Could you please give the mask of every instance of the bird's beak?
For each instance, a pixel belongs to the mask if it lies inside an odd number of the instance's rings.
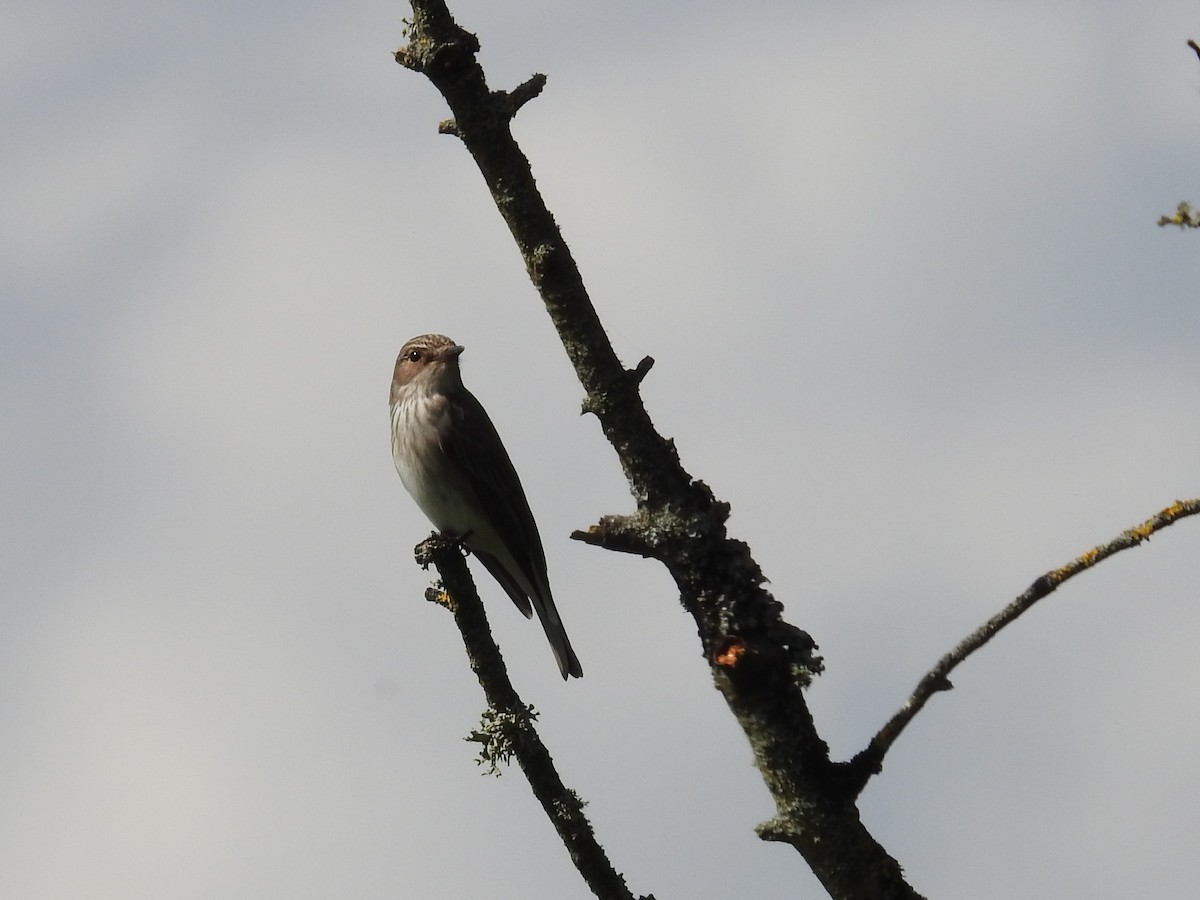
[[[448,361],[457,358],[465,349],[465,347],[461,345],[453,345],[444,349],[441,354],[443,361]]]

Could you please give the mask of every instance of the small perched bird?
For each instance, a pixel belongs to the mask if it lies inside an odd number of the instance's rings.
[[[390,395],[393,458],[402,482],[421,510],[442,534],[459,539],[489,571],[527,618],[536,610],[564,679],[582,676],[582,668],[570,644],[551,595],[545,556],[536,524],[516,472],[496,430],[482,405],[462,384],[458,358],[464,349],[443,335],[431,334],[413,338],[404,344],[396,361]]]

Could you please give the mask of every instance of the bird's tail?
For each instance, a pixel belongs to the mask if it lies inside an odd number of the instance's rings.
[[[530,617],[535,610],[552,648],[558,666],[564,680],[570,677],[582,677],[582,667],[572,648],[558,613],[545,578],[538,579],[536,586],[523,578],[519,580],[497,557],[483,550],[472,548],[473,553],[504,589],[518,608],[526,617]],[[513,571],[520,571],[514,564]]]
[[[570,677],[582,677],[583,673],[582,667],[571,645],[552,598],[548,596],[544,598],[535,594],[531,599],[550,644],[561,674],[564,680]]]

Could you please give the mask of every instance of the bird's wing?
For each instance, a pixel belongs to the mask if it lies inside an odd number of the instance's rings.
[[[534,518],[515,469],[494,426],[483,407],[473,395],[462,388],[461,402],[452,405],[451,422],[443,435],[443,450],[480,500],[505,547],[527,582],[546,600],[550,599],[544,551]],[[477,553],[480,559],[527,616],[528,601],[523,590],[495,557]]]
[[[524,588],[515,580],[508,570],[494,555],[475,548],[472,553],[503,588],[523,615],[527,618],[533,617],[533,608]]]

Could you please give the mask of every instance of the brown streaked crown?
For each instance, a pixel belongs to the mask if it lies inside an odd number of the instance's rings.
[[[409,384],[427,372],[431,375],[435,372],[442,370],[462,353],[465,348],[456,344],[448,337],[438,334],[425,334],[410,339],[401,348],[395,364],[392,386],[393,401],[397,389]]]

